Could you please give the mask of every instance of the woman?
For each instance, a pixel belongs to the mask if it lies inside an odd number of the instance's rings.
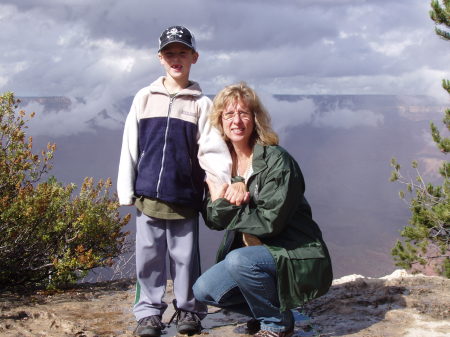
[[[212,124],[220,130],[229,147],[233,160],[233,181],[244,181],[250,194],[249,202],[239,206],[230,203],[226,198],[232,193],[226,184],[219,188],[208,182],[210,192],[204,216],[206,225],[215,230],[227,230],[217,255],[217,263],[203,274],[194,285],[194,293],[197,299],[205,303],[248,315],[254,319],[247,323],[249,330],[257,331],[254,336],[262,337],[293,336],[294,322],[291,310],[327,292],[332,282],[331,261],[319,227],[312,219],[310,206],[304,197],[305,186],[302,174],[296,161],[282,148],[277,146],[278,138],[270,126],[270,117],[254,91],[243,82],[225,88],[216,96],[211,117]]]

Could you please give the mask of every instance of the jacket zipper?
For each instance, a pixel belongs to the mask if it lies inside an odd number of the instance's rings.
[[[137,168],[138,173],[139,172],[142,161],[145,154],[145,151],[143,151],[140,156]]]
[[[173,101],[175,97],[176,96],[174,96],[170,98],[170,100],[167,115],[167,122],[164,141],[163,152],[161,162],[161,168],[159,174],[156,191],[157,194],[156,197],[159,198],[159,192],[162,175],[164,169],[165,155],[167,142],[168,136],[168,132],[170,124],[170,114],[172,106]]]

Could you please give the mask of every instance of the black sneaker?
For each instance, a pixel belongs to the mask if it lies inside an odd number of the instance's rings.
[[[143,337],[159,337],[161,336],[161,332],[165,327],[164,323],[161,322],[161,317],[158,315],[154,315],[139,319],[138,324],[134,332],[135,335]]]
[[[171,319],[170,318],[169,325],[176,318],[176,322],[177,332],[181,334],[185,334],[189,335],[198,334],[201,332],[202,328],[200,319],[196,313],[182,310],[178,308],[176,304],[176,300],[173,300],[173,304],[175,308],[175,312]]]

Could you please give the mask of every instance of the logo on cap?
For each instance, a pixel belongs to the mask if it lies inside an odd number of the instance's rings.
[[[182,37],[183,33],[183,31],[181,30],[179,30],[175,27],[166,32],[167,39],[168,37],[169,39],[174,36],[181,37]]]
[[[166,46],[171,43],[178,42],[183,44],[196,51],[195,39],[192,33],[186,28],[182,26],[172,26],[163,31],[159,39],[159,52]]]

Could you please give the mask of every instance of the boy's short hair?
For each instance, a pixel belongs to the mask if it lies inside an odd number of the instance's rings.
[[[161,35],[159,39],[159,47],[158,52],[159,52],[168,45],[172,43],[177,42],[184,44],[190,48],[194,51],[196,51],[196,44],[194,36],[188,29],[182,26],[171,26],[164,30]]]

